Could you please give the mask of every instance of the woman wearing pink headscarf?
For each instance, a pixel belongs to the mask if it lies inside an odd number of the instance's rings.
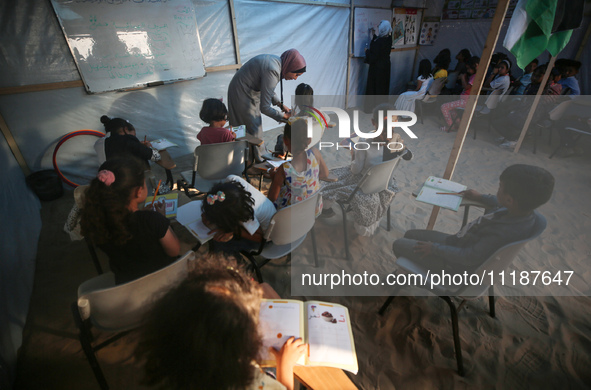
[[[306,62],[302,55],[295,49],[286,50],[280,57],[274,55],[262,54],[251,59],[240,68],[234,76],[229,86],[228,95],[228,118],[231,126],[245,125],[248,133],[261,139],[263,134],[261,113],[266,115],[278,121],[288,119],[290,115],[289,109],[283,103],[283,96],[277,97],[274,91],[278,83],[281,83],[281,96],[283,91],[282,80],[295,80],[306,71]],[[257,162],[262,161],[260,147],[254,147],[252,157]],[[273,105],[277,106],[280,110],[274,109]]]

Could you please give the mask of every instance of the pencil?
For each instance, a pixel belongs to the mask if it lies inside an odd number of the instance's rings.
[[[153,209],[154,207],[154,203],[156,199],[159,189],[159,188],[161,184],[161,180],[159,180],[159,182],[155,191],[153,199],[151,205]]]
[[[458,192],[436,192],[436,194],[449,195],[456,195],[460,196],[462,195]]]
[[[145,134],[144,140],[144,144],[147,140],[147,136]]]

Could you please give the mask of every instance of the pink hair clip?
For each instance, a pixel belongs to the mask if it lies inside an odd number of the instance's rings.
[[[109,186],[115,181],[115,177],[114,173],[108,170],[102,170],[98,172],[97,177],[97,178],[107,186]]]
[[[209,205],[213,205],[216,201],[222,202],[225,201],[225,196],[224,192],[220,191],[218,191],[217,194],[209,194],[207,197],[207,202]]]

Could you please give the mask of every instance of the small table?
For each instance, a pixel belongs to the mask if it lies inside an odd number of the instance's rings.
[[[307,388],[313,390],[335,389],[344,390],[356,390],[358,389],[349,378],[341,369],[329,367],[317,367],[295,366],[294,369],[294,375],[299,382],[303,384]]]

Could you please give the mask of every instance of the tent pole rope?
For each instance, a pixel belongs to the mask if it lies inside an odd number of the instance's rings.
[[[483,50],[469,97],[466,104],[465,109],[450,155],[443,178],[449,180],[451,180],[470,124],[476,107],[478,96],[479,96],[484,82],[485,74],[489,64],[499,36],[500,32],[509,4],[509,0],[499,0],[492,20],[491,25]],[[436,222],[440,207],[434,205],[428,224],[427,229],[432,230]]]

